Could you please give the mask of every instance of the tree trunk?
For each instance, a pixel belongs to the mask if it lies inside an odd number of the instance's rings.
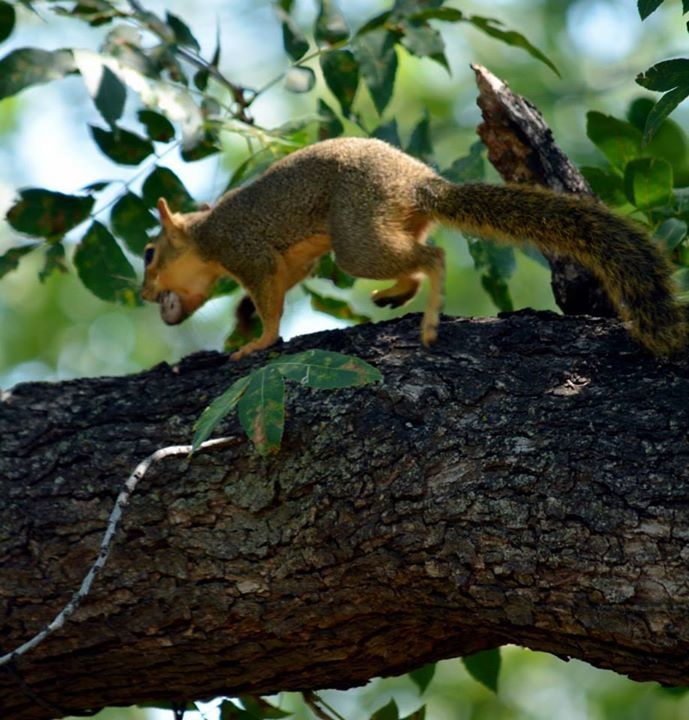
[[[557,191],[593,196],[592,190],[577,168],[555,142],[551,131],[538,109],[526,99],[514,93],[507,84],[480,65],[473,65],[479,92],[477,102],[484,118],[477,131],[487,148],[490,161],[506,182],[537,184]],[[568,258],[546,254],[551,270],[551,285],[556,303],[565,314],[586,314],[601,317],[616,317],[617,313],[597,278],[585,268]]]
[[[316,347],[359,355],[382,370],[384,383],[350,390],[320,391],[288,386],[286,429],[280,454],[261,458],[232,417],[220,429],[237,440],[228,447],[158,464],[144,477],[126,512],[109,562],[90,595],[64,627],[0,675],[0,717],[29,720],[154,699],[181,700],[247,692],[354,686],[375,675],[401,673],[425,663],[511,642],[585,660],[642,679],[689,684],[689,361],[658,363],[632,344],[618,322],[519,312],[498,320],[443,319],[438,343],[430,353],[419,347],[417,317],[304,337],[278,349],[288,352]],[[217,353],[204,353],[133,376],[19,385],[0,401],[0,590],[3,652],[31,638],[67,602],[94,556],[115,496],[136,463],[159,446],[190,442],[193,421],[208,402],[242,374],[263,365],[266,353],[235,365]]]

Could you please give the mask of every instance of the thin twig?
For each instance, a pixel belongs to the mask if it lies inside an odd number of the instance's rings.
[[[66,619],[73,614],[87,595],[95,578],[104,567],[110,552],[114,535],[125,508],[138,483],[152,465],[168,457],[192,454],[193,445],[166,446],[156,451],[140,462],[125,483],[116,500],[109,517],[96,559],[84,577],[80,586],[69,601],[51,622],[29,640],[5,655],[0,656],[0,666],[12,662],[35,647],[51,634],[62,627]],[[235,437],[223,437],[206,441],[199,446],[198,450],[202,450],[224,446],[237,441]]]

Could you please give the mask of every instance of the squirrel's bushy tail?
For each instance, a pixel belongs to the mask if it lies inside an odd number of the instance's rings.
[[[631,334],[655,356],[668,356],[685,347],[689,338],[688,313],[674,298],[670,265],[640,226],[614,214],[593,200],[525,185],[454,184],[436,177],[419,187],[418,198],[421,209],[437,222],[453,225],[467,232],[516,244],[529,240],[542,252],[568,257],[578,262],[597,276],[623,319],[629,321]]]

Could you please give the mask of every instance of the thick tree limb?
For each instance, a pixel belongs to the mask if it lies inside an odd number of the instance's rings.
[[[151,469],[131,501],[109,561],[87,599],[64,627],[16,663],[16,675],[0,671],[0,717],[33,720],[103,706],[157,699],[182,700],[214,695],[356,685],[375,675],[402,672],[428,661],[511,642],[586,660],[643,679],[689,684],[689,361],[658,363],[636,348],[616,322],[518,314],[501,320],[446,320],[432,353],[418,348],[418,317],[302,338],[284,347],[285,352],[317,347],[359,354],[384,372],[384,385],[327,393],[291,386],[283,451],[262,459],[244,438],[234,418],[221,429],[238,443],[185,462],[174,458]],[[67,602],[94,556],[115,496],[136,463],[160,446],[188,442],[193,420],[212,397],[266,357],[235,365],[213,352],[137,375],[18,386],[0,402],[0,604],[3,652],[27,640]]]
[[[541,185],[560,192],[593,195],[590,187],[577,168],[555,142],[551,131],[538,109],[526,99],[514,93],[507,84],[480,65],[473,65],[479,92],[477,102],[484,118],[477,131],[488,150],[489,159],[505,181]],[[549,255],[547,259],[552,269],[551,284],[556,302],[565,314],[586,314],[601,317],[615,317],[616,313],[600,283],[590,272],[570,259]]]

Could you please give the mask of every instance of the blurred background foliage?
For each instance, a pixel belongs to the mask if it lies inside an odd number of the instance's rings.
[[[645,90],[633,79],[660,61],[686,55],[687,29],[681,13],[687,3],[620,0],[452,0],[445,5],[471,15],[497,17],[508,30],[519,31],[557,67],[559,75],[530,52],[496,40],[469,23],[432,24],[443,34],[447,71],[437,59],[416,57],[400,48],[394,92],[379,120],[372,96],[360,90],[356,103],[358,118],[372,132],[380,122],[389,137],[393,121],[403,148],[412,147],[443,171],[457,159],[477,154],[475,128],[480,119],[470,62],[483,64],[540,108],[560,144],[607,202],[647,223],[681,267],[687,264],[686,238],[689,174],[686,107],[680,105],[649,146],[641,140],[659,91],[673,92],[674,86],[649,74]],[[134,297],[119,305],[95,297],[73,272],[50,271],[41,282],[36,276],[47,268],[44,250],[29,251],[0,281],[0,387],[7,388],[20,381],[129,373],[161,361],[171,362],[196,349],[221,348],[231,326],[237,293],[217,297],[181,327],[165,327],[155,306],[138,306]],[[424,694],[409,677],[374,681],[364,688],[347,692],[322,692],[321,697],[345,718],[397,717],[393,710],[374,714],[394,697],[401,717],[410,716],[425,702],[427,718],[578,718],[673,719],[689,716],[689,699],[682,692],[665,690],[652,683],[639,684],[582,663],[510,647],[503,650],[497,693],[476,681],[459,661],[442,662]],[[187,23],[207,60],[221,47],[219,66],[224,77],[249,88],[265,89],[250,106],[258,127],[276,129],[296,145],[316,140],[317,128],[298,121],[324,112],[320,99],[337,112],[346,134],[362,134],[361,128],[341,114],[338,98],[325,84],[318,58],[308,63],[314,74],[288,74],[287,85],[281,77],[289,62],[277,5],[310,40],[309,53],[315,49],[311,32],[320,4],[306,0],[272,3],[267,0],[211,0],[202,4],[150,0],[145,7],[163,17],[169,11]],[[29,88],[0,101],[0,211],[16,207],[18,188],[41,187],[73,195],[96,181],[115,181],[97,196],[96,211],[114,203],[127,182],[138,193],[146,174],[106,159],[103,136],[99,147],[85,125],[106,126],[81,78],[70,76],[53,83]],[[488,258],[491,249],[443,229],[434,238],[448,251],[447,314],[490,315],[500,307],[554,308],[546,267],[523,252]],[[282,327],[282,337],[348,324],[331,313],[381,319],[422,308],[423,297],[398,312],[374,308],[368,297],[374,282],[357,281],[352,288],[338,287],[323,278],[291,291]],[[213,201],[233,179],[245,173],[250,152],[245,131],[236,126],[216,133],[222,151],[205,157],[202,143],[193,162],[184,162],[175,146],[156,145],[154,161],[176,172],[196,202]],[[16,3],[17,25],[0,47],[3,57],[21,47],[99,49],[109,26],[92,27],[48,11],[56,3]],[[391,7],[385,0],[348,0],[340,6],[351,29]],[[170,710],[116,709],[101,712],[100,718],[172,717]],[[29,241],[4,224],[0,228],[0,257]],[[297,718],[310,717],[299,695],[285,694],[276,699]],[[84,228],[65,236],[66,261],[56,252],[52,265],[70,264]],[[139,105],[129,96],[123,115],[127,128],[136,124]],[[322,307],[324,297],[346,301],[347,305],[329,304],[330,315],[312,309],[314,294]],[[127,243],[124,253],[140,277],[142,269],[136,248]],[[472,172],[499,181],[489,164],[477,162]],[[221,711],[205,704],[202,715],[215,720]],[[638,11],[660,5],[642,24]],[[680,71],[677,82],[680,98],[685,78]],[[228,705],[221,716],[240,717]],[[621,152],[617,138],[629,141]],[[680,286],[688,286],[680,269]]]

